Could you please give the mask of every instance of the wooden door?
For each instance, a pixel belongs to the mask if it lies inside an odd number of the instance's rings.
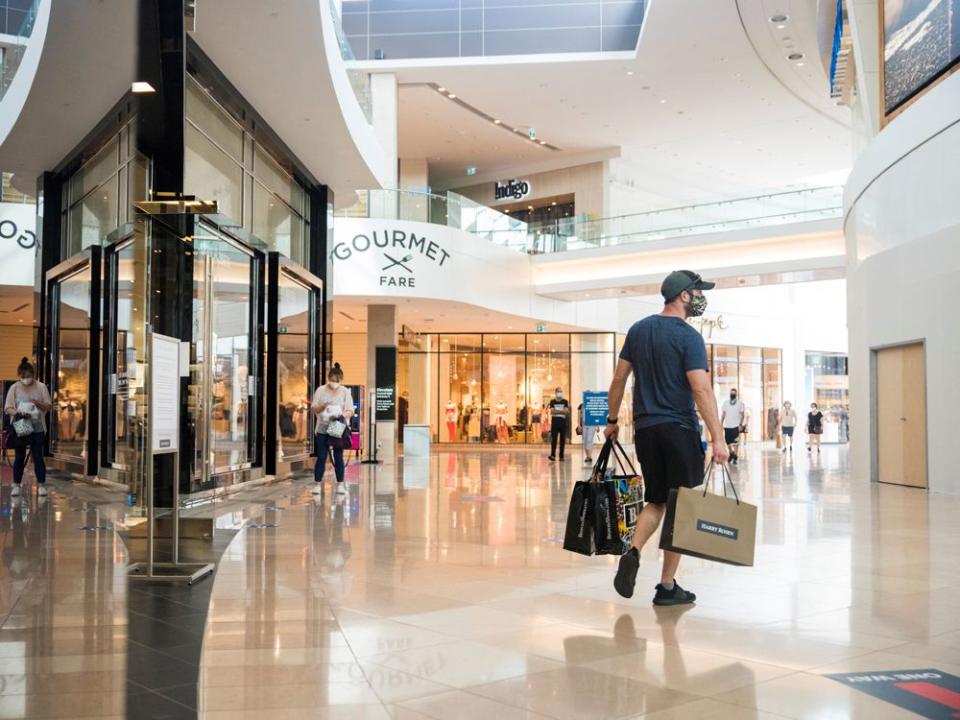
[[[880,482],[927,488],[926,392],[924,349],[921,343],[876,350],[877,437],[878,478]]]

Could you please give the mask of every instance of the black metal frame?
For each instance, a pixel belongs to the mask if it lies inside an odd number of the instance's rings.
[[[311,296],[307,327],[311,390],[316,390],[323,378],[323,354],[318,357],[316,339],[321,330],[321,349],[323,345],[322,336],[325,288],[323,280],[276,252],[269,252],[267,259],[267,281],[266,296],[267,300],[266,339],[266,385],[264,418],[266,423],[264,468],[268,475],[276,474],[278,465],[279,391],[278,363],[279,357],[279,282],[281,272],[285,273],[310,289]]]
[[[102,325],[101,306],[103,285],[102,268],[102,249],[98,246],[93,246],[50,269],[45,278],[49,343],[47,347],[48,355],[45,364],[46,370],[44,378],[49,388],[59,389],[54,381],[58,371],[57,357],[59,348],[59,283],[89,266],[91,274],[88,381],[86,417],[86,460],[82,463],[83,473],[89,476],[96,476],[99,470],[100,420],[100,399],[102,380],[101,371],[101,335]],[[77,464],[78,458],[54,455],[66,462]],[[50,433],[47,438],[47,453],[50,447]]]

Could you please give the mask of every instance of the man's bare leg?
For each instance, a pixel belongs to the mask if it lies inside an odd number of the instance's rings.
[[[640,551],[644,545],[657,530],[662,520],[666,508],[665,504],[646,503],[639,514],[632,541],[632,547]]]
[[[668,551],[664,551],[664,556],[661,577],[661,584],[668,585],[672,584],[676,575],[677,570],[682,556],[678,553]]]

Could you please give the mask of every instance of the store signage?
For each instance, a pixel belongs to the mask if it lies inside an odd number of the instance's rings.
[[[468,176],[472,176],[477,174],[477,167],[475,166],[470,166],[466,168],[466,173]]]
[[[586,427],[602,427],[607,424],[608,410],[608,391],[599,391],[595,392],[587,391],[583,393],[583,425]]]
[[[375,420],[380,421],[395,421],[397,396],[396,388],[397,352],[396,346],[378,346],[375,350]]]
[[[960,716],[960,677],[935,669],[913,669],[909,670],[887,670],[868,672],[829,674],[825,676],[848,686],[923,717],[938,720],[953,720]]]
[[[179,370],[180,344],[179,339],[151,333],[151,380],[150,384],[152,408],[150,418],[151,449],[153,453],[169,453],[178,451],[180,403],[180,374]]]
[[[499,181],[495,182],[495,200],[502,200],[511,199],[520,200],[530,194],[532,188],[529,182],[525,180],[512,179],[505,181]]]
[[[702,336],[706,338],[711,338],[713,333],[714,329],[725,330],[730,328],[723,315],[719,315],[715,318],[702,317],[688,318],[687,322],[699,331]]]
[[[35,232],[36,208],[33,204],[13,203],[0,203],[0,285],[34,286],[34,272],[37,241]]]
[[[418,257],[424,257],[441,268],[452,255],[436,242],[428,239],[424,236],[398,229],[387,229],[355,234],[350,241],[336,243],[332,252],[332,257],[337,260],[345,261],[356,255],[379,251],[382,255],[382,264],[380,268],[379,283],[380,287],[399,287],[416,288],[416,278],[413,261]]]

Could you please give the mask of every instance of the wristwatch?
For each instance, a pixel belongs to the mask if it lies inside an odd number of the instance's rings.
[[[614,425],[618,423],[618,419],[617,418],[613,418],[607,417],[607,422],[608,426],[610,424]]]

